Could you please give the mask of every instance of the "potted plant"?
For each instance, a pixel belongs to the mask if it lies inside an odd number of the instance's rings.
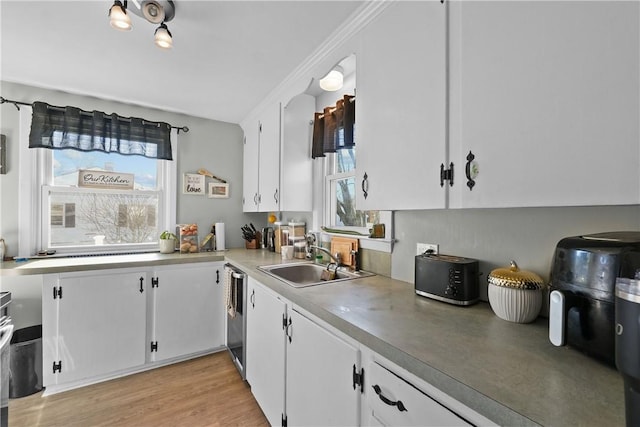
[[[176,241],[177,239],[176,235],[166,230],[161,233],[159,240],[160,253],[166,254],[173,253],[175,249],[176,245]]]

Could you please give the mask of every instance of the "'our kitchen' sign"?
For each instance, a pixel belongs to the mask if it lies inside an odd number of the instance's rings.
[[[134,174],[114,172],[90,170],[78,170],[78,186],[82,187],[110,189],[122,189],[129,190],[134,188]]]

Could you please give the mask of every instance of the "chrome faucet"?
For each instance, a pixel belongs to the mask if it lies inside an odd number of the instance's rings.
[[[309,249],[308,253],[309,253],[314,249],[326,253],[337,266],[343,266],[342,262],[341,255],[338,251],[335,255],[330,253],[330,251],[323,247],[318,246],[309,244],[307,247]]]

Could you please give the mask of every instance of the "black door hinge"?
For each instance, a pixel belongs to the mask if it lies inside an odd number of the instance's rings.
[[[159,278],[153,278],[153,276],[151,280],[152,288],[157,288],[159,283]]]
[[[287,321],[288,319],[286,314],[283,314],[282,317],[282,326],[283,330],[286,330],[287,326]]]
[[[454,182],[454,164],[451,162],[449,166],[449,169],[445,169],[445,165],[441,163],[440,170],[440,184],[442,188],[444,185],[444,181],[449,181],[449,187],[453,186]]]
[[[57,364],[54,360],[53,365],[53,372],[55,375],[56,371],[61,374],[62,363],[59,360]]]
[[[360,372],[359,373],[356,369],[356,365],[354,363],[353,367],[353,371],[352,375],[353,387],[355,391],[357,385],[358,386],[360,387],[360,392],[363,393],[364,391],[364,368],[361,368]]]
[[[158,350],[158,342],[156,341],[151,341],[150,350],[152,352],[157,352]]]
[[[216,271],[216,284],[219,284],[220,282],[220,271],[218,268]]]
[[[62,297],[62,288],[61,286],[57,287],[54,286],[53,289],[53,298],[54,300],[59,298],[60,300]]]
[[[281,419],[282,423],[282,427],[287,427],[287,417],[283,414],[282,413],[282,417]]]

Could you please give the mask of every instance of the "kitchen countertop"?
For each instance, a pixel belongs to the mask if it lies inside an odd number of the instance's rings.
[[[624,399],[622,379],[617,371],[568,347],[555,347],[548,341],[548,321],[542,317],[532,324],[518,324],[505,321],[495,316],[488,303],[481,303],[468,307],[459,307],[415,295],[413,284],[378,276],[296,289],[258,270],[256,266],[281,263],[281,256],[266,251],[237,249],[226,252],[226,259],[277,293],[442,391],[500,425],[541,425],[624,426]]]
[[[19,262],[13,261],[5,261],[0,264],[0,276],[49,274],[65,272],[87,271],[120,268],[140,267],[201,262],[224,261],[225,251],[215,251],[213,252],[203,252],[191,254],[182,254],[178,252],[171,254],[161,254],[157,252],[125,255],[107,255],[76,257],[42,257]]]
[[[227,260],[285,298],[474,410],[500,425],[537,425],[624,426],[624,399],[622,379],[615,369],[602,364],[568,347],[553,347],[548,340],[547,320],[542,318],[531,324],[518,324],[505,321],[495,316],[487,302],[467,307],[454,306],[415,295],[412,284],[380,276],[375,276],[303,288],[294,288],[258,270],[257,266],[282,263],[281,255],[263,250],[232,249],[222,252],[210,252],[194,254],[147,254],[36,259],[25,262],[3,262],[0,268],[0,276],[41,274]]]

